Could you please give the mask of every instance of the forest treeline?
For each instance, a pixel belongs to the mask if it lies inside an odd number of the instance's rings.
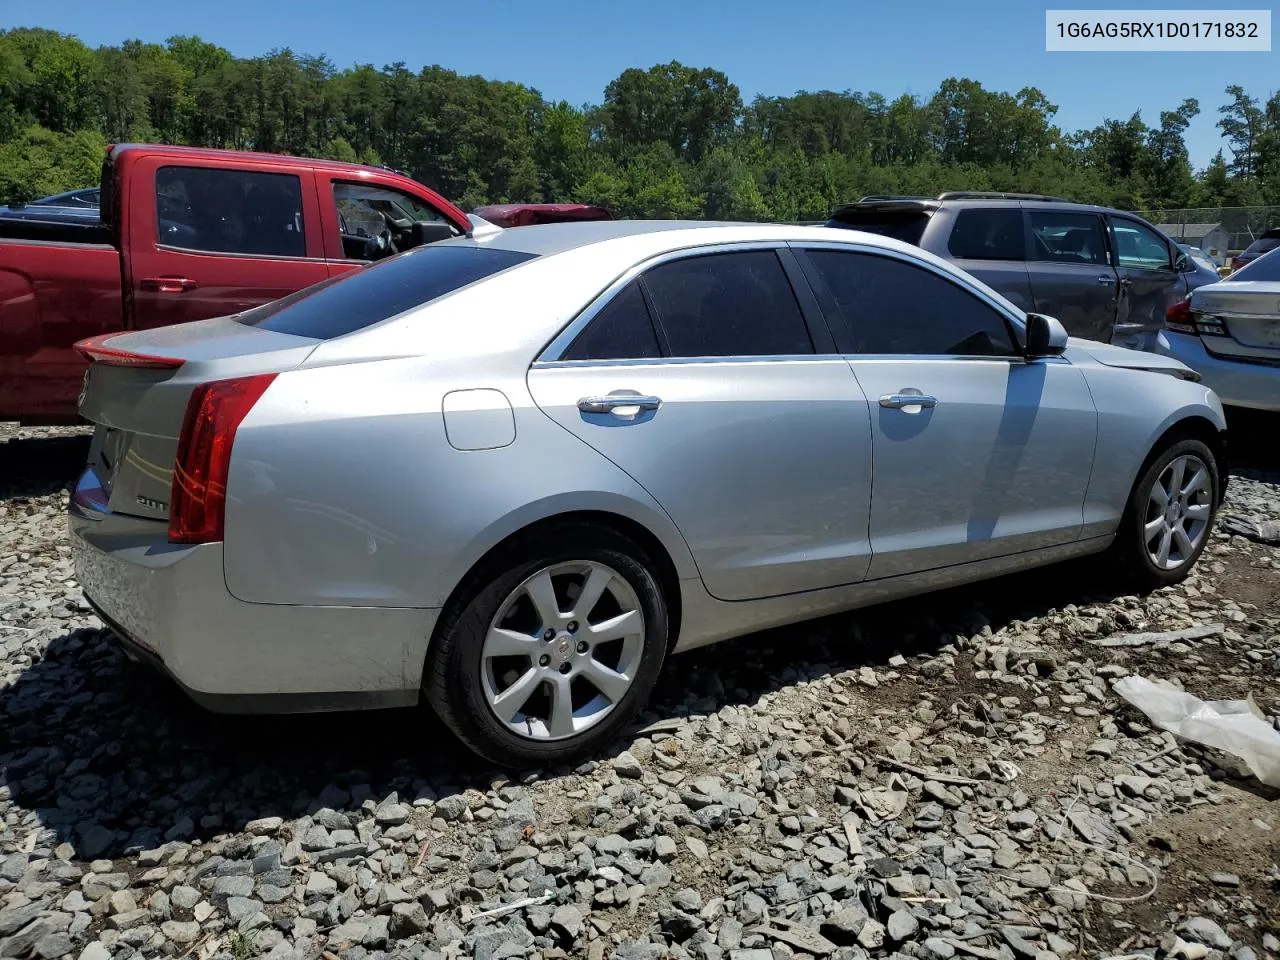
[[[1237,86],[1227,87],[1216,106],[1191,100],[1065,132],[1053,122],[1058,108],[1033,86],[1012,93],[989,90],[971,79],[949,78],[929,97],[827,90],[745,100],[724,72],[674,62],[625,70],[605,88],[598,106],[551,102],[530,86],[463,75],[436,65],[414,72],[401,63],[340,69],[327,59],[282,49],[245,59],[194,36],[173,36],[163,45],[133,41],[92,49],[74,37],[39,28],[0,30],[0,201],[31,198],[96,182],[106,142],[147,141],[259,150],[389,165],[431,185],[467,209],[484,202],[571,201],[602,203],[623,216],[801,221],[823,218],[834,205],[871,193],[933,194],[946,189],[1016,190],[1046,193],[1129,209],[1280,203],[1280,93],[1262,99]],[[1203,109],[1215,112],[1224,147],[1204,170],[1192,169],[1183,137],[1189,123]]]

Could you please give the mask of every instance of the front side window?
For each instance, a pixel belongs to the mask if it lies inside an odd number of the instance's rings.
[[[1152,230],[1134,221],[1113,219],[1112,223],[1116,244],[1117,259],[1120,266],[1142,269],[1171,269],[1170,252],[1165,242]]]
[[[157,169],[155,179],[159,243],[193,250],[263,256],[305,257],[306,252],[300,179],[295,175],[217,168],[168,166]]]
[[[1107,265],[1107,253],[1102,221],[1098,215],[1057,212],[1053,211],[1043,212],[1036,211],[1030,214],[1034,258],[1038,260],[1074,264]]]
[[[354,332],[449,294],[467,285],[534,258],[533,254],[494,248],[429,245],[413,249],[400,256],[335,277],[243,313],[236,318],[239,322],[275,332],[319,339],[329,339]]]
[[[1025,259],[1023,215],[1019,207],[983,209],[964,209],[958,213],[948,241],[948,250],[952,256],[959,259],[1004,260],[1020,261]]]
[[[814,353],[813,343],[788,278],[776,254],[769,249],[693,256],[659,265],[644,273],[642,277],[673,357],[783,356]]]
[[[1018,354],[1002,314],[977,296],[930,270],[893,258],[868,253],[813,249],[806,252],[817,279],[834,300],[844,324],[836,324],[840,350],[847,354],[1007,357]]]
[[[406,193],[389,188],[349,182],[333,182],[333,193],[345,258],[350,259],[369,259],[369,238],[385,237],[390,243],[387,252],[394,253],[407,248],[409,231],[415,222],[440,222],[444,219],[438,211]]]
[[[638,281],[633,281],[613,297],[576,338],[561,358],[567,360],[647,359],[660,357],[661,351],[651,317]]]

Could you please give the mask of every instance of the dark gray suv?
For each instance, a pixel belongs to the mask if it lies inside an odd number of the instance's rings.
[[[1166,236],[1135,214],[1033,194],[946,192],[935,198],[874,196],[835,209],[826,226],[861,230],[904,240],[954,262],[1025,310],[1057,317],[1072,335],[1143,349],[1163,325],[1168,308],[1199,286],[1217,281],[1217,274],[1193,262]]]

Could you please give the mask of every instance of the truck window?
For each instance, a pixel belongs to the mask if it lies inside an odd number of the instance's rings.
[[[306,257],[300,178],[294,175],[216,168],[168,166],[157,169],[155,180],[159,244],[194,250],[264,256]]]
[[[335,181],[333,185],[334,202],[337,214],[345,259],[367,260],[367,240],[381,235],[387,237],[397,250],[407,249],[407,232],[414,222],[443,222],[444,218],[439,212],[410,195],[394,189],[358,183]]]

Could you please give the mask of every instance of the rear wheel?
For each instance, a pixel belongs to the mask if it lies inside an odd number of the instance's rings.
[[[603,746],[633,717],[651,693],[665,656],[668,611],[649,561],[640,548],[614,530],[583,524],[565,524],[524,537],[500,558],[480,571],[454,610],[448,611],[432,645],[424,676],[425,694],[444,721],[467,745],[488,759],[505,766],[522,767],[569,761]]]
[[[1221,482],[1216,461],[1208,447],[1198,440],[1186,439],[1174,443],[1156,457],[1135,486],[1112,549],[1113,556],[1140,588],[1151,589],[1179,582],[1187,575],[1207,544],[1216,512]]]

